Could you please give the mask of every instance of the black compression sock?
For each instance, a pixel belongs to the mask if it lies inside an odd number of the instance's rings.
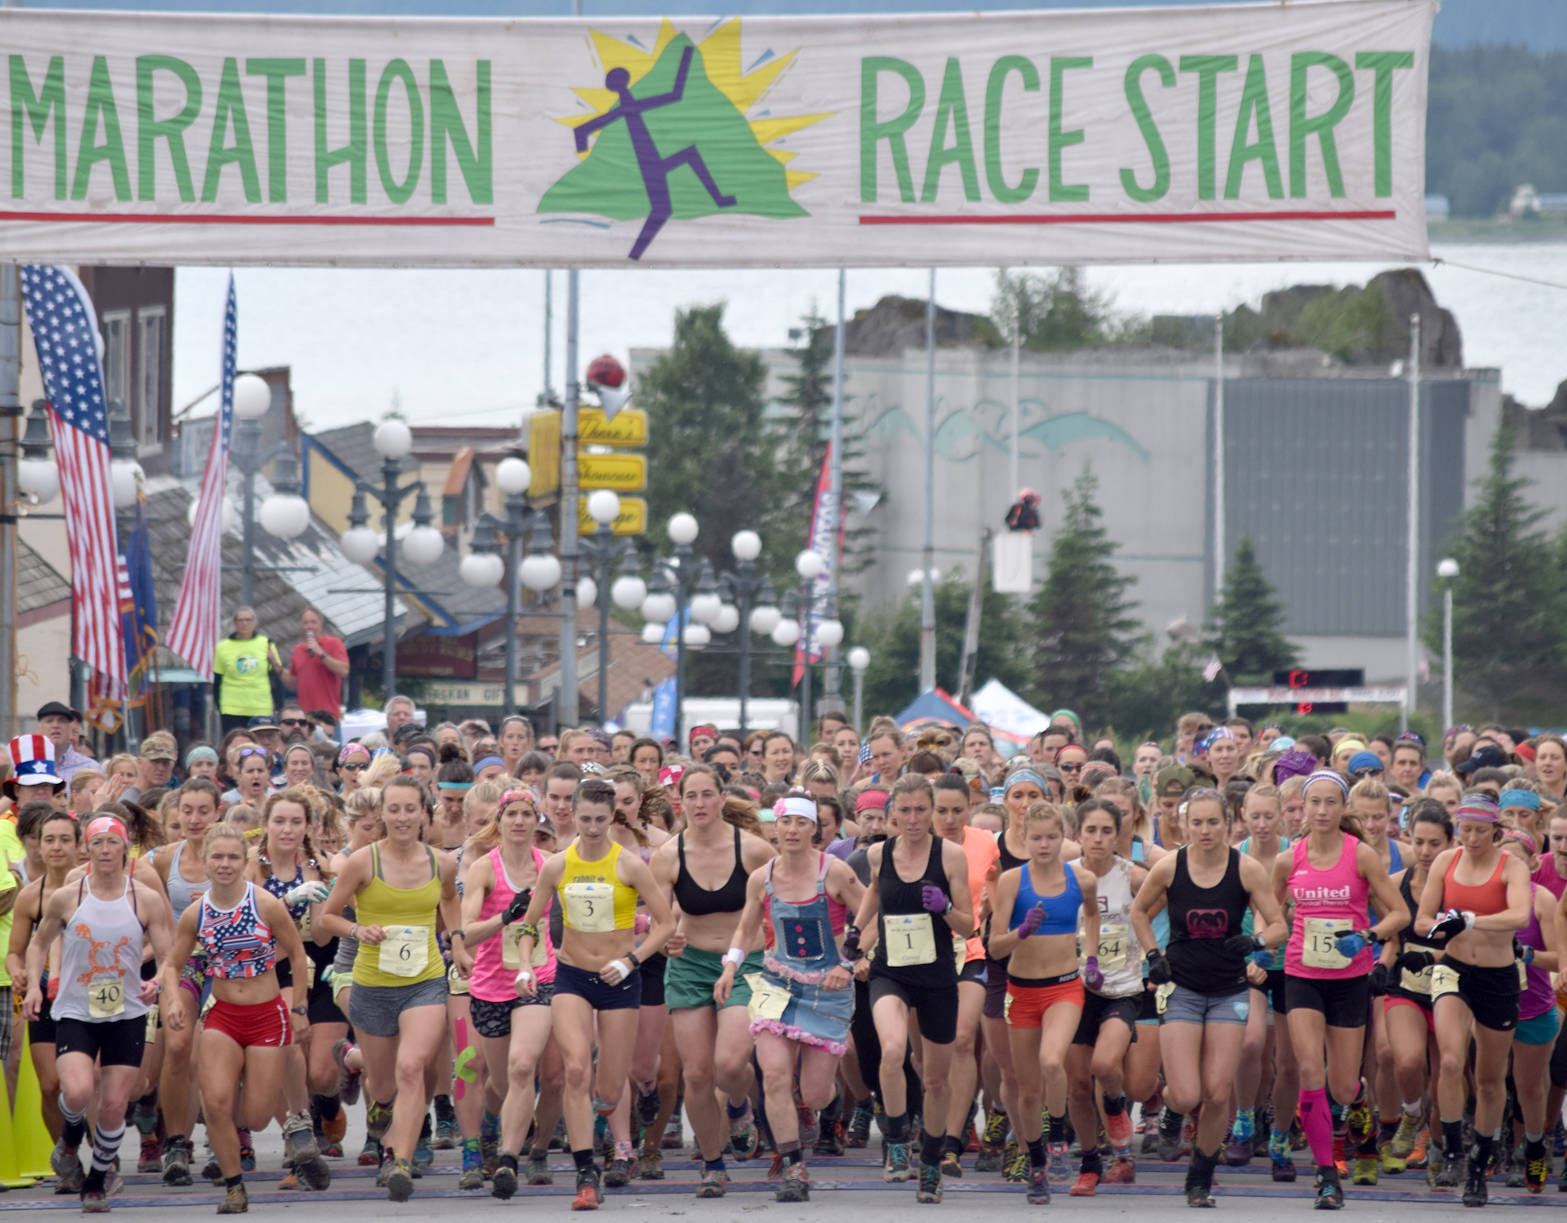
[[[897,1115],[887,1114],[886,1119],[886,1137],[889,1142],[906,1142],[908,1138],[909,1113],[905,1112]]]
[[[1043,1167],[1047,1162],[1047,1155],[1043,1137],[1028,1141],[1027,1148],[1031,1167]]]
[[[1441,1125],[1443,1154],[1449,1161],[1462,1159],[1463,1133],[1463,1121],[1452,1121],[1442,1120]]]
[[[926,1131],[922,1137],[921,1161],[928,1165],[940,1164],[943,1144],[943,1137],[939,1135],[933,1135]]]
[[[1051,1145],[1057,1145],[1066,1142],[1066,1118],[1056,1116],[1052,1113],[1049,1124],[1049,1141]]]
[[[581,1150],[572,1150],[572,1156],[577,1172],[588,1172],[594,1170],[594,1160],[592,1148]]]
[[[1102,1099],[1104,1111],[1107,1116],[1119,1116],[1126,1110],[1125,1096],[1116,1096],[1102,1095]]]

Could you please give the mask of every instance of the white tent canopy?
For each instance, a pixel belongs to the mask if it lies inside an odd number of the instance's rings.
[[[1050,717],[1028,703],[995,678],[991,678],[974,695],[969,703],[970,708],[977,718],[992,728],[1025,741],[1048,726]]]

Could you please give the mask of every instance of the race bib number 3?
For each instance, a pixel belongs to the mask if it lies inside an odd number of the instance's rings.
[[[514,971],[521,969],[520,945],[523,923],[519,921],[503,927],[501,932],[502,962],[506,969]],[[531,966],[538,967],[547,963],[547,950],[544,943],[544,936],[541,929],[540,936],[535,940],[530,959]]]
[[[782,1021],[791,996],[787,990],[769,982],[760,974],[748,974],[746,979],[752,991],[748,1007],[748,1016],[752,1020]]]
[[[124,983],[118,979],[101,978],[91,982],[88,988],[89,1014],[94,1019],[110,1019],[122,1014],[124,1010]]]
[[[578,881],[567,885],[562,890],[565,907],[565,923],[574,929],[586,932],[607,932],[615,930],[614,909],[614,886],[608,883]]]
[[[1347,920],[1309,917],[1304,919],[1303,928],[1302,961],[1304,966],[1322,970],[1335,970],[1348,968],[1352,961],[1338,951],[1335,941],[1338,936],[1351,931],[1353,923]]]
[[[409,978],[419,976],[428,966],[430,932],[428,927],[407,926],[403,927],[387,927],[384,940],[379,944],[378,966],[381,971],[394,976]]]
[[[935,963],[937,957],[932,922],[929,913],[888,915],[884,917],[887,962],[890,966],[901,967]]]

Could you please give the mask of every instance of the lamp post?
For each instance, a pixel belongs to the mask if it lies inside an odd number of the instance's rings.
[[[812,713],[811,654],[814,644],[830,649],[841,643],[843,631],[830,600],[824,617],[818,620],[811,588],[816,579],[824,572],[826,563],[822,555],[806,549],[796,556],[795,570],[800,580],[800,588],[794,603],[798,617],[792,633],[784,629],[789,620],[781,620],[771,636],[776,644],[787,648],[803,641],[802,654],[801,703],[799,727],[801,744],[808,745]]]
[[[853,706],[854,724],[856,731],[861,730],[863,714],[863,693],[864,675],[870,663],[871,657],[869,650],[861,645],[850,649],[847,654],[847,661],[853,674],[854,690],[854,702]]]
[[[504,716],[515,712],[514,688],[517,671],[517,618],[519,610],[518,582],[537,594],[558,584],[562,571],[560,561],[552,554],[553,542],[546,514],[530,506],[525,495],[531,481],[531,470],[524,459],[511,455],[497,463],[495,479],[504,497],[505,519],[486,512],[478,518],[470,540],[470,553],[460,562],[459,573],[465,583],[475,587],[492,587],[506,580],[505,656],[502,707]],[[507,555],[503,561],[499,551],[500,535],[505,534]]]
[[[579,551],[594,567],[596,581],[578,580],[578,604],[584,610],[596,601],[599,612],[599,628],[597,694],[598,715],[601,722],[608,719],[609,605],[611,600],[624,611],[639,607],[647,595],[647,586],[635,571],[630,541],[613,534],[613,524],[620,514],[620,497],[611,490],[599,489],[587,497],[587,513],[598,526],[594,534],[579,541]],[[611,586],[611,569],[619,561],[622,571]]]
[[[412,494],[415,498],[411,527],[402,543],[407,562],[418,567],[433,564],[445,548],[440,531],[430,524],[433,517],[427,489],[421,479],[399,485],[401,462],[412,450],[412,433],[403,421],[391,419],[377,427],[372,441],[382,460],[382,486],[379,490],[364,480],[356,482],[349,518],[350,528],[340,540],[344,555],[353,563],[368,564],[374,559],[380,541],[368,524],[367,500],[373,498],[382,508],[385,526],[383,563],[384,587],[383,664],[382,672],[383,703],[394,694],[396,630],[394,605],[397,562],[396,517],[403,500]]]
[[[677,743],[683,742],[683,702],[685,694],[685,661],[688,648],[702,648],[711,638],[706,623],[693,623],[694,617],[688,615],[692,598],[698,591],[702,572],[691,565],[693,544],[699,532],[697,520],[691,514],[682,511],[671,516],[665,530],[674,547],[673,559],[656,561],[641,607],[642,614],[649,623],[644,630],[644,640],[662,641],[666,624],[673,618],[676,630],[675,736]],[[712,584],[711,569],[705,570],[708,587]]]
[[[1437,567],[1438,577],[1444,581],[1443,672],[1443,728],[1452,726],[1454,717],[1453,704],[1453,584],[1461,572],[1457,560],[1449,557],[1441,560]]]
[[[753,632],[767,637],[781,620],[770,578],[757,570],[755,563],[761,552],[761,539],[755,531],[741,529],[731,537],[731,550],[737,561],[737,568],[720,576],[720,590],[737,604],[735,622],[740,631],[739,696],[739,721],[742,738],[748,730],[748,702],[750,679],[751,636]],[[729,631],[719,624],[714,624],[718,631]],[[729,619],[725,614],[723,624]]]
[[[240,604],[248,606],[254,603],[256,510],[253,481],[267,459],[275,459],[273,485],[274,491],[260,506],[260,523],[269,533],[286,540],[295,538],[307,528],[311,511],[301,496],[298,463],[285,444],[264,455],[260,452],[261,422],[271,408],[272,394],[270,386],[259,376],[248,372],[235,378],[233,392],[234,414],[238,422],[229,456],[244,479],[241,509],[243,533]]]

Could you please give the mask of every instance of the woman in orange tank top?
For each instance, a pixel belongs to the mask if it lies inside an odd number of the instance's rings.
[[[1530,876],[1523,863],[1502,853],[1497,803],[1486,794],[1464,795],[1454,816],[1459,846],[1443,852],[1431,865],[1414,927],[1432,939],[1445,939],[1443,961],[1432,970],[1433,1017],[1441,1058],[1437,1100],[1442,1127],[1443,1166],[1434,1180],[1437,1188],[1457,1187],[1463,1157],[1462,1138],[1466,1062],[1472,1036],[1475,1048],[1475,1147],[1462,1194],[1466,1207],[1486,1204],[1485,1170],[1490,1162],[1505,1101],[1505,1079],[1520,995],[1520,976],[1513,953],[1514,934],[1530,921]]]

